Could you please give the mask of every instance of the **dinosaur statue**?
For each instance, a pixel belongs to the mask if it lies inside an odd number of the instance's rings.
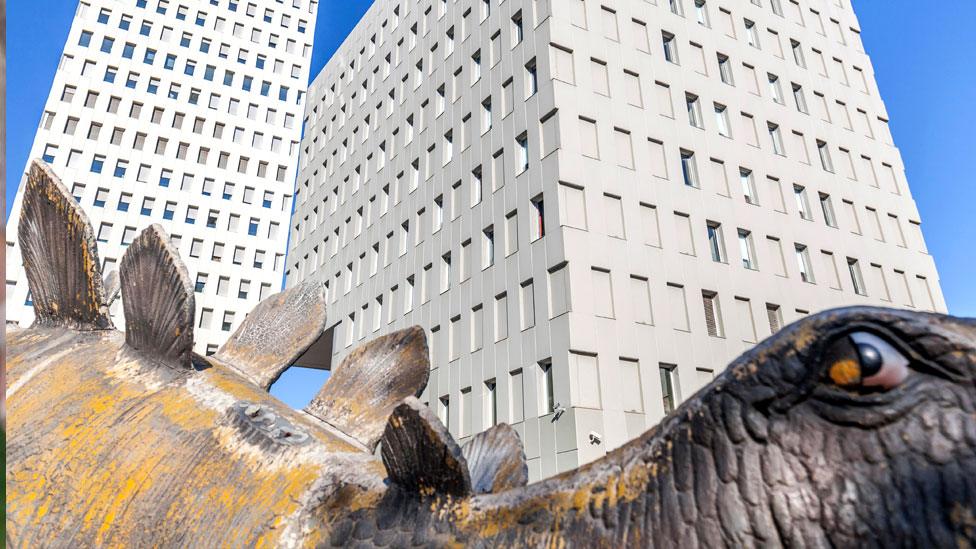
[[[460,447],[417,396],[427,383],[429,364],[424,331],[415,327],[375,339],[349,354],[305,411],[293,410],[269,395],[266,389],[316,338],[326,324],[324,292],[317,283],[305,283],[262,301],[217,353],[206,358],[193,353],[194,295],[185,268],[160,227],[150,226],[130,245],[120,264],[119,281],[126,324],[125,334],[113,329],[91,228],[84,213],[48,168],[39,163],[31,165],[18,232],[37,319],[32,327],[8,333],[7,545],[11,547],[93,547],[588,546],[976,547],[976,320],[866,307],[832,310],[798,321],[735,360],[726,371],[647,433],[588,465],[528,486],[522,443],[509,425],[497,425]]]

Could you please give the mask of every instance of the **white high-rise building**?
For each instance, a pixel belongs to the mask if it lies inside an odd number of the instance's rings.
[[[88,214],[96,233],[104,272],[111,272],[133,238],[147,225],[160,222],[176,242],[196,287],[198,353],[214,351],[261,298],[279,290],[281,284],[313,36],[317,4],[315,0],[84,0],[79,3],[30,154],[47,161]],[[7,320],[26,324],[34,319],[16,238],[22,195],[16,194],[7,228]],[[121,309],[117,300],[112,313]]]
[[[286,284],[317,276],[329,286],[336,363],[361,341],[416,323],[430,330],[434,370],[424,398],[461,440],[499,421],[515,424],[524,442],[532,478],[544,477],[589,461],[645,431],[739,354],[790,321],[826,308],[858,303],[946,311],[935,266],[925,247],[918,216],[849,0],[377,0],[310,88]]]

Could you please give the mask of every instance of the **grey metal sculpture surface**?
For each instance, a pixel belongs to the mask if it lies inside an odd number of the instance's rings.
[[[293,411],[269,395],[265,389],[315,340],[327,321],[322,288],[309,282],[260,303],[219,353],[207,358],[192,354],[193,293],[184,267],[159,227],[150,227],[128,248],[119,277],[127,328],[125,335],[112,328],[88,219],[49,170],[37,163],[31,169],[19,231],[38,320],[34,327],[8,334],[7,536],[9,546],[489,546],[971,546],[976,544],[976,320],[872,308],[830,310],[795,323],[747,353],[653,429],[594,463],[529,486],[521,444],[512,428],[500,424],[459,447],[429,409],[416,399],[426,384],[429,369],[424,331],[414,328],[376,339],[349,355],[305,411]]]

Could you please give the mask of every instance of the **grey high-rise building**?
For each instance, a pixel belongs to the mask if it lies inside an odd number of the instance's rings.
[[[288,286],[313,276],[327,283],[334,328],[333,363],[368,338],[416,323],[430,330],[433,370],[424,398],[461,440],[499,421],[512,423],[522,436],[533,480],[586,463],[648,429],[743,351],[798,317],[830,307],[866,304],[946,311],[935,266],[925,247],[918,215],[849,0],[377,0],[310,87],[286,277]]]

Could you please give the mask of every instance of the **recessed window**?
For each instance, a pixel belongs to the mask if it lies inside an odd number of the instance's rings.
[[[752,171],[744,168],[740,168],[740,182],[742,191],[746,202],[750,204],[758,204],[753,174]]]
[[[698,96],[691,94],[686,94],[686,108],[690,125],[699,128],[704,128],[701,112],[700,104]]]
[[[822,167],[825,171],[832,173],[834,170],[828,146],[826,142],[817,139],[817,144],[819,156],[821,161]]]
[[[830,196],[824,193],[819,193],[820,203],[825,222],[828,226],[836,228],[838,226],[837,223]]]
[[[754,270],[757,269],[754,246],[751,232],[743,229],[738,229],[738,239],[740,254],[743,268]]]
[[[534,57],[530,62],[525,65],[525,74],[526,80],[525,84],[526,88],[526,99],[534,95],[538,92],[538,81],[537,66]]]
[[[706,330],[709,336],[714,337],[724,337],[724,331],[719,304],[718,296],[716,292],[703,290],[702,295],[704,313],[706,324]]]
[[[103,165],[104,167],[105,156],[101,155],[95,155],[91,164],[90,171],[94,173],[102,173]]]
[[[722,82],[728,85],[734,85],[731,62],[728,56],[718,53],[717,58],[719,68],[719,72]]]
[[[518,159],[518,173],[521,173],[527,170],[529,166],[529,156],[528,139],[526,133],[521,133],[516,139]]]
[[[731,137],[730,123],[727,106],[715,103],[714,106],[715,119],[719,134],[725,137]]]
[[[711,257],[714,262],[724,263],[726,260],[723,233],[722,228],[720,223],[709,221],[706,225],[706,230]]]
[[[672,364],[665,364],[663,363],[659,365],[660,380],[662,396],[662,405],[664,413],[668,414],[674,411],[676,404],[677,395],[676,391],[677,383],[677,366]]]
[[[678,56],[676,40],[674,35],[670,33],[662,31],[662,42],[664,54],[666,61],[676,64],[678,63]]]
[[[544,204],[542,196],[540,195],[530,201],[532,218],[531,235],[531,240],[534,241],[545,236],[545,225]]]
[[[701,25],[706,27],[710,27],[708,12],[706,2],[705,0],[695,0],[695,9],[696,21]]]
[[[795,254],[800,275],[802,282],[813,283],[814,279],[811,262],[807,246],[800,244],[795,244]]]
[[[699,181],[697,168],[694,151],[681,150],[681,162],[683,181],[686,186],[698,188],[699,186]]]
[[[853,288],[856,294],[862,295],[866,295],[866,292],[858,260],[848,257],[847,261],[849,273]]]

